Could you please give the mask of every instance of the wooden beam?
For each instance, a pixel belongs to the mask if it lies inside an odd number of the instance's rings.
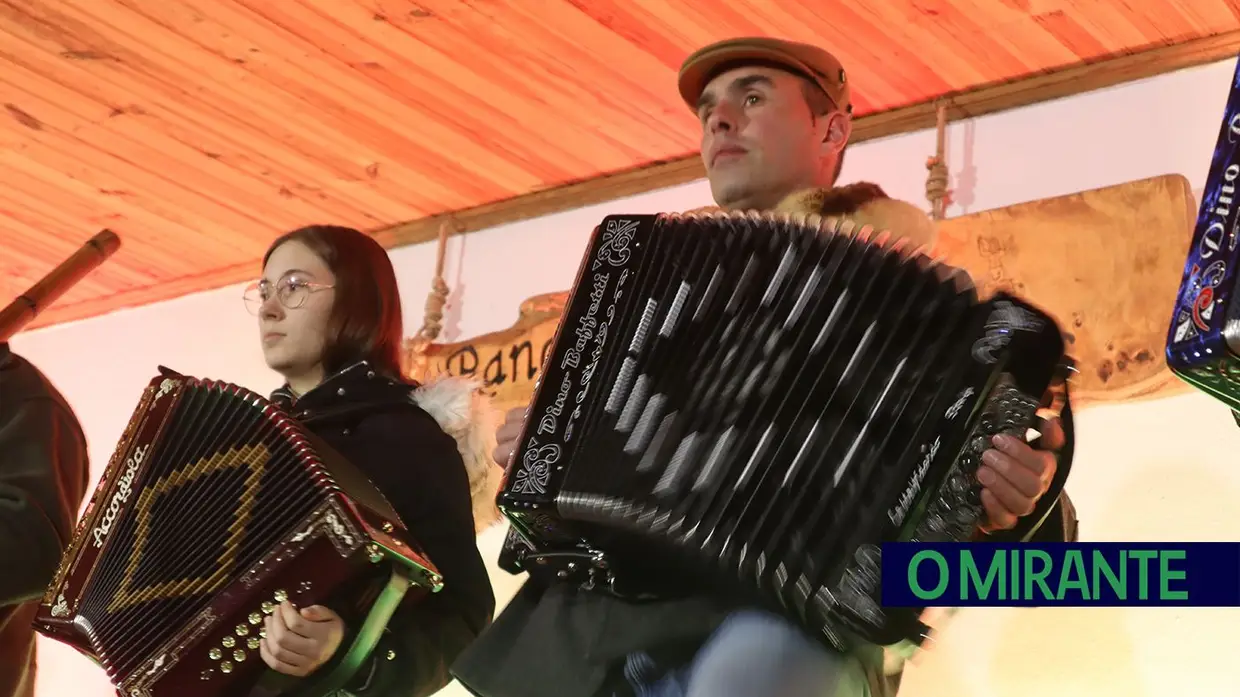
[[[855,143],[932,128],[936,123],[936,104],[946,101],[948,122],[977,117],[1085,93],[1237,56],[1240,52],[1240,30],[1206,38],[1138,52],[1009,81],[982,86],[912,105],[856,118],[850,143]],[[453,219],[453,234],[490,228],[688,183],[706,177],[697,152],[684,157],[564,185],[459,211],[427,217],[375,231],[376,238],[389,248],[422,243],[437,239],[443,219]]]
[[[942,96],[934,100],[860,117],[854,123],[852,143],[933,128],[936,121],[936,106],[940,100],[947,101],[949,121],[972,118],[1097,90],[1240,55],[1240,30],[1206,38],[1143,51]],[[437,240],[442,221],[451,221],[449,234],[458,234],[525,220],[691,182],[706,176],[696,153],[676,159],[551,188],[468,209],[428,217],[372,231],[376,238],[388,249]],[[92,317],[100,313],[166,300],[186,292],[201,292],[243,281],[256,275],[254,265],[246,264],[217,270],[152,287],[137,288],[111,296],[51,307],[30,324],[26,330]]]

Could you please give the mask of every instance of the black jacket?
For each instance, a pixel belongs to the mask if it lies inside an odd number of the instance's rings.
[[[453,667],[453,674],[470,692],[481,697],[614,697],[632,694],[622,674],[624,656],[634,651],[647,651],[663,669],[688,662],[734,606],[706,596],[647,602],[624,602],[607,595],[582,591],[566,584],[547,584],[531,578],[526,582],[496,620]],[[995,540],[1071,541],[1076,539],[1076,514],[1063,488],[1072,465],[1074,432],[1071,408],[1066,403],[1061,416],[1066,442],[1059,454],[1056,478],[1035,511],[1020,521],[1016,528],[989,536]],[[901,674],[883,675],[882,652],[871,646],[856,653],[866,670],[873,697],[892,697],[898,690]]]
[[[90,481],[86,440],[80,424],[66,400],[34,365],[10,351],[8,343],[0,343],[0,556],[5,566],[0,576],[0,697],[30,697],[34,692],[35,634],[32,623],[40,599],[52,579],[69,540]]]
[[[469,481],[457,444],[412,397],[413,385],[382,375],[363,362],[342,370],[297,400],[286,385],[272,394],[274,400],[369,477],[389,501],[411,534],[445,578],[442,592],[401,603],[373,655],[346,689],[354,694],[379,697],[410,697],[433,694],[451,681],[448,667],[491,621],[496,603],[486,568],[477,548]],[[353,639],[347,635],[340,653]]]

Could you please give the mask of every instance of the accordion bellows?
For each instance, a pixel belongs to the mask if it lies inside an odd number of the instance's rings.
[[[594,231],[497,502],[513,524],[499,563],[510,572],[542,573],[634,598],[676,588],[713,588],[779,612],[831,645],[844,649],[859,640],[885,645],[924,636],[919,609],[882,608],[879,583],[882,542],[969,540],[983,516],[975,473],[992,434],[1003,431],[1023,437],[1035,421],[1039,402],[1062,368],[1064,343],[1056,321],[1029,304],[1003,293],[981,302],[968,280],[895,235],[843,220],[799,213],[717,213],[610,216]]]
[[[436,591],[443,583],[434,566],[408,538],[396,512],[369,480],[297,422],[260,395],[231,384],[187,377],[168,371],[150,381],[91,499],[36,618],[36,629],[79,650],[100,664],[121,694],[131,697],[244,695],[266,668],[257,651],[264,617],[286,598],[299,607],[322,603],[346,615],[351,609],[361,630],[340,669],[326,678],[338,685],[361,660],[412,583],[417,592]]]

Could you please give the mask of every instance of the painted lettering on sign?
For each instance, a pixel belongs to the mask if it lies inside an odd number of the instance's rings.
[[[566,291],[533,297],[522,303],[517,323],[508,329],[479,336],[460,342],[419,346],[411,341],[406,345],[405,372],[415,380],[427,381],[443,374],[474,378],[482,381],[495,406],[502,410],[527,406],[551,349],[567,297]]]
[[[458,376],[478,377],[482,379],[488,387],[502,386],[508,383],[533,382],[546,358],[552,344],[552,336],[542,340],[536,352],[533,342],[527,340],[500,347],[468,343],[443,359],[441,364],[442,372]]]

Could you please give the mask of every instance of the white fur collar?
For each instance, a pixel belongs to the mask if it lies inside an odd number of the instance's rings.
[[[491,457],[496,444],[495,434],[499,424],[498,413],[487,396],[481,393],[481,381],[453,376],[444,376],[423,384],[412,393],[411,400],[434,418],[443,430],[455,439],[469,478],[476,533],[480,532],[499,521],[500,515],[495,500],[503,470]]]

